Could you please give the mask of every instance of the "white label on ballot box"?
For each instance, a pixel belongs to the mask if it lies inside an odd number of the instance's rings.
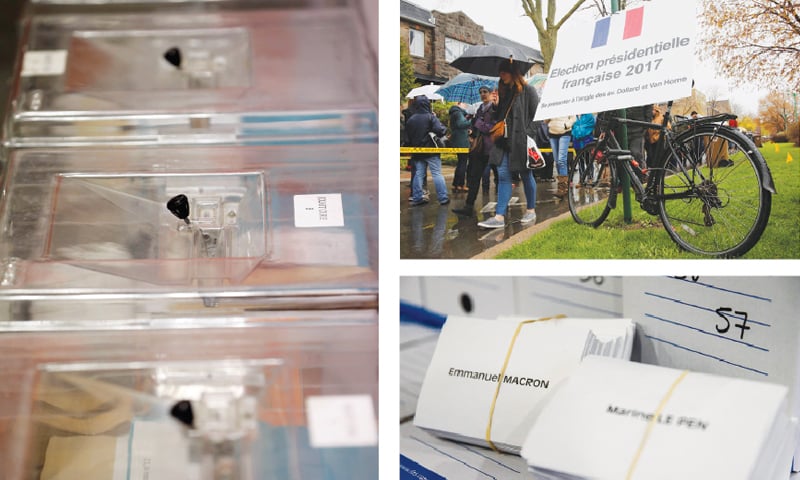
[[[294,195],[295,221],[295,226],[299,228],[324,227],[339,227],[344,226],[344,218],[341,194],[318,194]]]
[[[378,439],[373,403],[371,395],[331,395],[327,396],[311,396],[306,398],[306,408],[309,433],[309,442],[312,447],[320,448],[333,447],[365,447],[377,445]]]
[[[419,397],[414,421],[415,425],[453,439],[487,446],[487,426],[491,415],[492,421],[490,440],[497,448],[513,452],[518,451],[533,420],[541,407],[540,403],[579,363],[587,347],[589,328],[575,324],[572,319],[552,320],[524,325],[516,336],[498,394],[496,387],[519,322],[459,317],[450,315],[443,327],[433,357],[427,371]],[[496,400],[492,415],[492,404],[496,394]]]
[[[61,75],[65,72],[67,56],[67,50],[40,50],[38,51],[29,51],[24,54],[21,76],[42,76]]]

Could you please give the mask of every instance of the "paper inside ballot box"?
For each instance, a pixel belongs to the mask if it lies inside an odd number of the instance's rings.
[[[418,403],[414,422],[416,426],[427,429],[438,435],[462,441],[487,446],[487,427],[494,402],[490,440],[500,449],[517,454],[533,421],[538,414],[541,402],[578,364],[592,342],[591,325],[596,321],[585,319],[562,319],[526,324],[521,327],[512,348],[512,343],[519,321],[491,320],[450,316],[443,327],[432,359],[425,376]],[[617,323],[623,331],[632,326],[631,320],[622,320]],[[500,377],[507,354],[508,361],[504,374]]]
[[[777,479],[789,480],[791,462],[792,438],[795,427],[787,415],[787,389],[783,386],[687,371],[683,378],[680,370],[589,355],[546,403],[524,443],[521,453],[533,471],[556,471],[561,473],[553,478],[635,479]],[[634,476],[627,477],[635,460]]]

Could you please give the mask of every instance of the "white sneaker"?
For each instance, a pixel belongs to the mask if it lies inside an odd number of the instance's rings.
[[[528,211],[520,220],[522,224],[533,223],[535,222],[537,217],[535,211]]]
[[[498,228],[502,228],[506,226],[504,220],[499,220],[495,217],[492,217],[484,221],[478,223],[479,227],[491,229]]]

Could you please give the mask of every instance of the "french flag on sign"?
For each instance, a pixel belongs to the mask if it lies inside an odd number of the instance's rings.
[[[642,30],[644,6],[625,11],[625,21],[622,39],[624,40],[641,36]],[[594,32],[591,48],[602,47],[608,43],[612,16],[602,18],[596,22]]]

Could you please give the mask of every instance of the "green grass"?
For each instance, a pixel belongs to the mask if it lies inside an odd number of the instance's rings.
[[[647,214],[632,199],[632,224],[625,224],[623,218],[622,199],[619,195],[617,206],[602,225],[596,229],[576,224],[571,217],[554,223],[550,227],[527,240],[501,253],[497,258],[515,259],[538,258],[546,259],[559,258],[586,259],[661,259],[672,258],[689,259],[708,258],[680,250],[667,234],[658,217]],[[760,240],[743,258],[800,258],[800,149],[788,143],[779,144],[779,152],[775,152],[775,144],[767,143],[761,150],[770,168],[778,194],[772,196],[772,209],[767,227]],[[791,154],[793,162],[786,164],[787,153]]]

